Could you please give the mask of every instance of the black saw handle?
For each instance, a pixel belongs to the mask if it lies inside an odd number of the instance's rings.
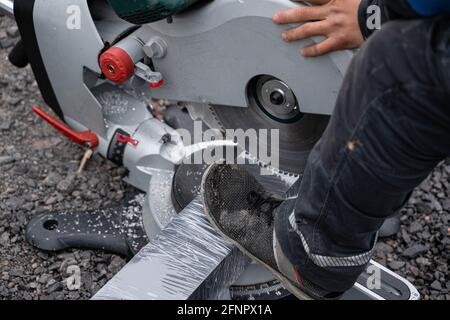
[[[11,63],[15,66],[19,68],[23,68],[27,66],[29,62],[25,47],[22,40],[19,40],[9,54],[8,58]]]

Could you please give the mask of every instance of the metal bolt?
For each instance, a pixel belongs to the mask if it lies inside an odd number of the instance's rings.
[[[278,90],[271,92],[270,99],[271,103],[275,105],[282,105],[285,101],[285,97],[283,92]]]
[[[108,65],[107,68],[110,73],[113,74],[115,73],[115,69],[113,65]]]
[[[166,55],[167,51],[167,45],[165,41],[162,38],[158,37],[154,37],[148,41],[144,46],[143,49],[145,54],[150,58],[158,58],[158,59],[162,58]]]

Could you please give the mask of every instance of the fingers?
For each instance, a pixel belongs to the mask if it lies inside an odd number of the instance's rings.
[[[273,17],[273,21],[278,24],[282,24],[297,23],[305,21],[321,20],[327,17],[328,8],[324,6],[316,6],[312,7],[301,7],[287,10],[276,13]]]
[[[318,4],[322,5],[330,2],[332,0],[308,0],[307,2],[311,3]],[[304,0],[293,0],[296,2],[304,2]]]
[[[308,0],[307,2],[316,4],[320,4],[321,5],[329,3],[332,0]],[[291,1],[298,2],[305,2],[305,0],[293,0]]]
[[[292,24],[297,23],[301,25],[283,32],[282,37],[287,42],[301,40],[316,36],[323,36],[327,38],[323,42],[306,47],[301,50],[302,55],[306,57],[311,57],[320,56],[334,51],[359,47],[364,40],[359,29],[358,14],[358,9],[360,4],[360,0],[335,1],[333,0],[309,0],[308,2],[315,4],[310,6],[300,6],[296,8],[280,12],[274,15],[273,21],[278,24]]]
[[[282,33],[283,40],[288,41],[292,41],[301,40],[310,37],[320,35],[326,35],[328,31],[328,23],[324,21],[320,21],[316,22],[310,22],[303,25],[299,27],[291,29]]]
[[[328,38],[322,42],[306,47],[301,50],[301,54],[305,57],[315,57],[323,55],[340,49],[338,40],[334,38]]]

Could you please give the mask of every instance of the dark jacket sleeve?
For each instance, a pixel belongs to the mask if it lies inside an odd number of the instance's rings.
[[[409,4],[407,0],[362,0],[359,9],[358,17],[359,21],[360,28],[364,38],[368,38],[376,29],[370,29],[367,23],[369,16],[374,12],[368,12],[369,7],[374,5],[378,7],[381,11],[381,25],[387,21],[397,19],[413,19],[421,16],[413,10]]]

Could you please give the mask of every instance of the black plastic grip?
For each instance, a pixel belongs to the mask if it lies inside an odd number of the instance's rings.
[[[29,61],[24,44],[22,40],[19,40],[12,50],[10,52],[8,57],[10,62],[15,66],[19,68],[23,68],[27,66],[29,62]]]

